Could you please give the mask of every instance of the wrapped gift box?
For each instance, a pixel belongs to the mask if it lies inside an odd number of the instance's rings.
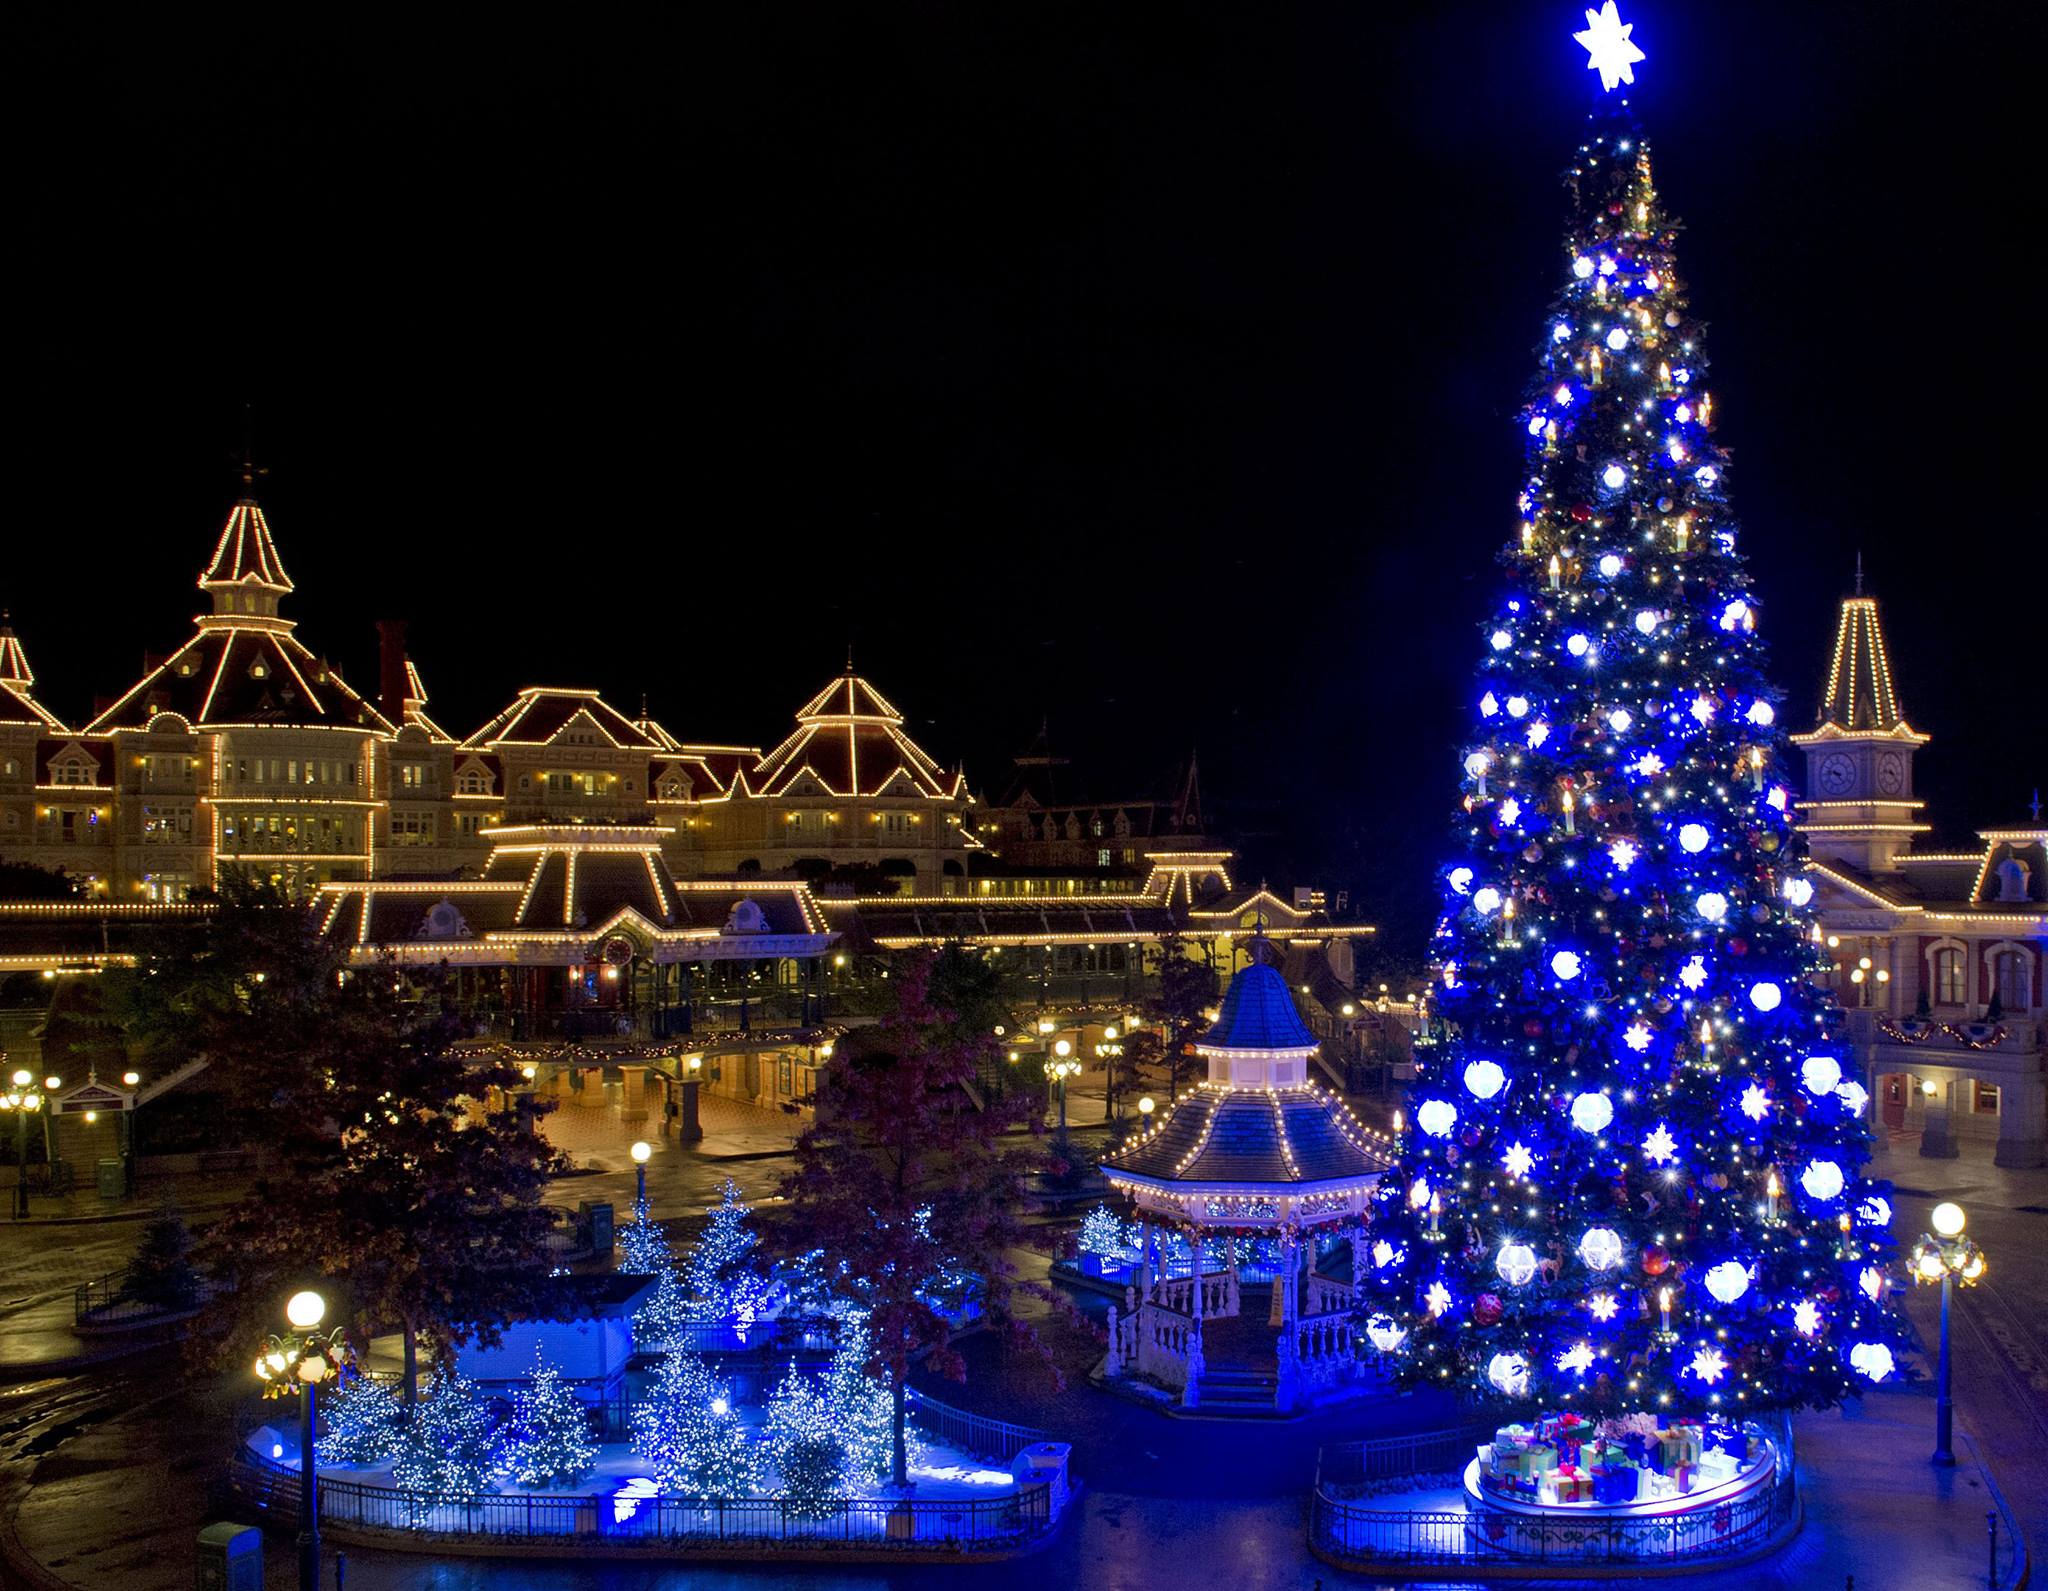
[[[1590,1476],[1573,1466],[1564,1466],[1552,1472],[1545,1480],[1552,1499],[1558,1503],[1591,1501],[1593,1494]]]
[[[1669,1474],[1680,1464],[1696,1465],[1701,1458],[1703,1445],[1699,1429],[1695,1426],[1676,1425],[1658,1432],[1659,1467]]]
[[[1533,1442],[1536,1438],[1534,1430],[1529,1426],[1521,1424],[1510,1424],[1496,1430],[1493,1443],[1495,1451],[1506,1453]]]
[[[1700,1479],[1704,1484],[1734,1479],[1741,1469],[1741,1462],[1735,1455],[1720,1449],[1713,1449],[1704,1454],[1698,1467]]]
[[[1698,1467],[1692,1462],[1683,1462],[1673,1466],[1668,1473],[1679,1494],[1689,1494],[1698,1482]]]
[[[1635,1502],[1638,1498],[1644,1470],[1625,1461],[1616,1461],[1590,1470],[1594,1501],[1604,1504]]]
[[[1533,1443],[1510,1454],[1499,1455],[1500,1473],[1518,1476],[1534,1481],[1557,1467],[1558,1459],[1556,1449],[1544,1443]]]

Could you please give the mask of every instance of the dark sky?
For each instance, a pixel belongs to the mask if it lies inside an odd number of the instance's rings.
[[[1512,527],[1520,448],[1512,421],[1560,259],[1561,187],[1590,94],[1574,5],[779,5],[524,13],[329,12],[324,34],[160,9],[147,23],[60,7],[12,17],[11,323],[5,340],[9,521],[0,585],[56,710],[80,716],[185,632],[249,405],[306,640],[373,686],[375,616],[406,616],[441,719],[466,733],[524,683],[593,683],[690,737],[772,743],[852,645],[933,751],[990,787],[1040,720],[1107,784],[1142,782],[1199,745],[1209,795],[1258,837],[1253,867],[1363,889],[1368,912],[1396,926],[1426,920],[1495,548]],[[1951,834],[2014,817],[2048,770],[2042,643],[2037,136],[2007,136],[2003,113],[2038,101],[2039,10],[1967,0],[1635,1],[1641,108],[1715,362],[1716,412],[1793,722],[1809,716],[1839,594],[1860,546],[1885,611],[1935,820]]]

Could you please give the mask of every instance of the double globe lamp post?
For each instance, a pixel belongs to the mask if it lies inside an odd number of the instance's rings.
[[[1058,1092],[1058,1124],[1061,1131],[1067,1127],[1066,1092],[1068,1078],[1082,1071],[1082,1063],[1073,1054],[1073,1046],[1069,1040],[1061,1038],[1052,1045],[1052,1057],[1044,1063],[1044,1071],[1048,1079],[1056,1083]]]
[[[11,1075],[11,1086],[0,1097],[0,1111],[12,1112],[16,1121],[17,1155],[17,1179],[15,1193],[14,1220],[25,1219],[29,1213],[29,1196],[27,1166],[27,1135],[29,1114],[43,1111],[48,1104],[50,1094],[60,1086],[61,1080],[53,1076],[45,1079],[43,1091],[37,1091],[32,1073],[26,1069],[16,1069]],[[48,1135],[46,1126],[46,1159],[48,1154]]]
[[[1963,1234],[1966,1221],[1965,1211],[1955,1203],[1943,1202],[1931,1211],[1932,1234],[1923,1234],[1911,1252],[1912,1273],[1916,1284],[1941,1284],[1941,1322],[1938,1373],[1936,1449],[1931,1460],[1937,1466],[1952,1467],[1956,1462],[1952,1449],[1951,1342],[1951,1298],[1954,1285],[1973,1286],[1988,1269],[1983,1251]]]
[[[323,1334],[318,1329],[326,1314],[326,1301],[320,1293],[308,1289],[293,1295],[284,1306],[289,1331],[269,1336],[253,1367],[267,1399],[296,1396],[300,1399],[300,1489],[298,1551],[298,1591],[319,1591],[320,1561],[316,1443],[318,1387],[337,1376],[348,1351],[340,1327]]]

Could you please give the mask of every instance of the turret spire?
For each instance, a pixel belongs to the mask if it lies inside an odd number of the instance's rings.
[[[1909,730],[1894,689],[1876,599],[1864,594],[1861,553],[1857,557],[1856,592],[1841,603],[1836,641],[1818,717],[1819,723],[1831,723],[1843,730],[1885,733],[1904,728]]]

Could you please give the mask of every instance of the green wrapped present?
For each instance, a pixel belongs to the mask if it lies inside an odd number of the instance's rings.
[[[1702,1455],[1702,1433],[1697,1425],[1679,1424],[1669,1428],[1660,1429],[1657,1434],[1659,1467],[1667,1473],[1672,1473],[1680,1465],[1698,1465]]]
[[[1543,1443],[1532,1443],[1525,1447],[1518,1447],[1513,1453],[1500,1455],[1500,1473],[1517,1476],[1531,1480],[1537,1480],[1557,1467],[1558,1460],[1557,1451],[1553,1446]]]

